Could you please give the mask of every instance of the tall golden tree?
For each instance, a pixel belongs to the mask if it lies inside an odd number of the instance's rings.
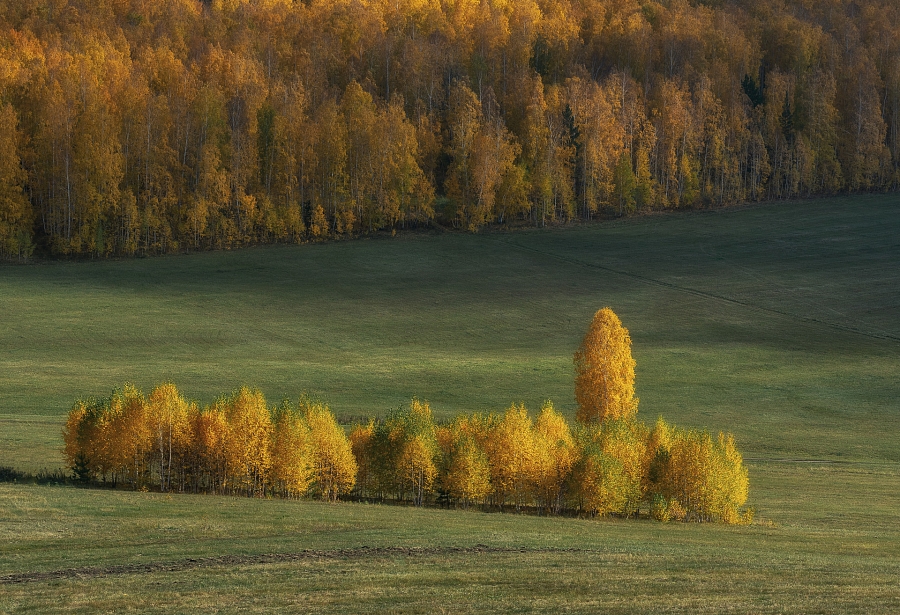
[[[564,499],[564,485],[577,458],[577,450],[570,428],[562,414],[555,410],[551,402],[547,401],[543,406],[534,424],[534,436],[536,452],[535,485],[535,494],[539,505],[549,512],[559,513],[562,508]]]
[[[485,444],[485,449],[489,462],[494,503],[502,507],[507,501],[511,501],[517,510],[529,503],[533,492],[537,465],[535,439],[532,421],[523,403],[517,406],[513,404],[507,409],[502,418],[495,423]]]
[[[136,489],[147,486],[150,478],[148,461],[150,452],[153,446],[153,436],[148,418],[147,402],[143,393],[133,385],[127,384],[120,389],[116,389],[104,404],[104,409],[106,416],[100,436],[101,444],[107,464],[107,471],[113,474],[114,481],[120,477]]]
[[[266,484],[271,466],[271,433],[272,429],[271,416],[262,392],[242,387],[225,402],[225,414],[228,424],[228,435],[225,448],[228,455],[233,489],[244,492],[248,495],[262,495]]]
[[[375,427],[375,420],[371,420],[365,425],[355,425],[348,436],[353,454],[357,463],[357,473],[355,485],[356,494],[364,496],[374,495],[378,492],[375,468],[373,464],[373,439]]]
[[[191,451],[193,487],[194,491],[211,491],[215,493],[225,492],[229,474],[228,458],[226,454],[225,443],[228,436],[228,424],[224,410],[224,402],[220,400],[191,416],[192,443]]]
[[[330,410],[323,404],[302,399],[299,406],[309,427],[313,454],[313,490],[322,499],[328,501],[336,501],[339,496],[350,492],[355,484],[357,469],[357,465],[348,438],[336,421]]]
[[[425,495],[431,491],[437,472],[435,461],[437,450],[432,413],[428,403],[413,399],[404,426],[404,441],[398,457],[396,470],[399,478],[412,491],[414,503],[419,507],[423,504]]]
[[[288,497],[299,497],[306,493],[312,481],[312,452],[310,430],[300,414],[288,402],[284,402],[274,413],[271,447],[272,458],[269,481],[276,494]]]
[[[473,437],[461,429],[458,421],[447,430],[448,437],[445,448],[445,463],[440,480],[442,488],[454,502],[460,502],[466,508],[473,502],[481,501],[489,495],[491,490],[490,470],[486,454]]]
[[[186,456],[190,436],[188,416],[189,405],[179,393],[174,384],[167,383],[154,388],[147,401],[147,418],[152,441],[152,447],[149,453],[152,468],[157,472],[161,490],[166,491],[171,489],[174,470]]]
[[[633,417],[637,411],[638,399],[634,397],[634,374],[635,362],[631,354],[631,341],[628,331],[614,312],[607,306],[596,313],[587,332],[574,356],[576,374],[575,383],[575,394],[578,405],[577,419],[583,423]]]

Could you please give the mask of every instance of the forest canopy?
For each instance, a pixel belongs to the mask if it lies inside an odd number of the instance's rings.
[[[472,231],[491,223],[541,224],[651,210],[897,188],[900,155],[900,6],[889,0],[514,0],[308,0],[0,0],[0,255],[26,257],[36,248],[59,255],[148,254],[351,235],[437,222]]]

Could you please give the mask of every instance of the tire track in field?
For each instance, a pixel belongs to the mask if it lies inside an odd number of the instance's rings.
[[[721,295],[675,284],[657,279],[570,257],[542,250],[514,242],[501,239],[493,239],[496,241],[517,248],[584,268],[595,269],[636,280],[645,284],[669,289],[708,299],[716,300],[745,308],[792,319],[805,323],[819,325],[841,331],[886,341],[900,342],[900,336],[885,333],[876,333],[841,324],[756,305]]]
[[[17,573],[0,576],[0,584],[20,584],[45,581],[73,579],[83,580],[110,576],[164,572],[173,572],[218,567],[258,565],[289,562],[319,560],[356,559],[388,557],[405,557],[455,555],[558,553],[581,553],[589,550],[574,548],[559,548],[495,547],[479,544],[469,547],[370,547],[366,546],[331,550],[305,550],[293,553],[274,553],[250,555],[227,555],[177,560],[173,561],[115,565],[102,567],[87,566],[40,572]]]

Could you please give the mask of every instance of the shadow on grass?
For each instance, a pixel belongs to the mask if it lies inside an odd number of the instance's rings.
[[[81,485],[82,483],[76,480],[60,468],[53,470],[42,469],[35,474],[14,469],[13,467],[0,466],[0,483],[30,484],[45,485]]]

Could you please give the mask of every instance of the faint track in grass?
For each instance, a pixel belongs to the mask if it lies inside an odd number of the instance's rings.
[[[507,554],[560,553],[584,553],[592,550],[573,548],[556,548],[496,547],[480,544],[469,547],[363,547],[329,550],[307,550],[291,553],[274,553],[250,555],[227,555],[186,559],[164,562],[153,562],[117,565],[101,567],[94,566],[78,567],[55,570],[0,575],[0,585],[72,579],[77,580],[111,576],[165,572],[170,572],[219,567],[263,565],[303,561],[397,557]]]
[[[665,288],[700,297],[719,301],[753,310],[796,320],[804,323],[818,325],[849,333],[876,339],[893,342],[900,342],[900,336],[884,332],[880,333],[872,332],[841,324],[756,305],[721,295],[675,284],[657,279],[595,263],[590,262],[542,250],[511,241],[495,238],[495,241],[523,250],[581,267],[598,270],[625,277],[650,285]]]
[[[802,458],[778,458],[756,457],[749,457],[745,456],[742,461],[752,463],[794,464],[825,465],[836,465],[848,467],[873,467],[896,468],[900,469],[900,463],[893,461],[873,461],[826,459]]]

